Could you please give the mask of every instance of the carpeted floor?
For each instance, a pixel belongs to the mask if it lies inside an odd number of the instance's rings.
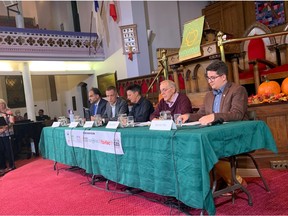
[[[42,159],[40,158],[30,163],[22,166],[8,173],[0,179],[0,215],[170,215],[183,215],[177,209],[147,200],[147,198],[166,202],[170,200],[165,197],[147,193],[139,193],[138,195],[145,196],[146,199],[137,196],[124,194],[118,194],[123,192],[123,186],[117,184],[117,193],[106,192],[104,183],[96,183],[95,187],[90,184],[91,177],[86,175],[83,170],[73,171],[68,171],[67,166],[59,164],[60,169],[58,174],[53,169],[53,161]],[[264,169],[263,173],[271,189],[271,194],[265,191],[259,178],[247,178],[248,188],[252,195],[253,199],[253,206],[249,206],[246,198],[244,194],[240,193],[236,199],[234,204],[231,203],[231,198],[222,197],[215,200],[217,208],[217,215],[288,215],[288,201],[286,193],[288,182],[288,170],[282,171]],[[192,214],[200,214],[200,210],[183,209]],[[108,187],[112,190],[116,187],[112,182]]]

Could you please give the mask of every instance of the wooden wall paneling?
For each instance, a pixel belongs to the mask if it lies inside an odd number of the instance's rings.
[[[283,115],[279,116],[267,117],[267,122],[266,122],[269,127],[270,128],[275,140],[276,141],[279,152],[281,152],[286,149],[287,152],[288,143],[287,131],[287,125],[285,124],[287,116],[286,115]]]
[[[288,107],[288,103],[279,103],[273,104],[262,104],[254,106],[251,106],[247,109],[256,112],[256,118],[260,120],[265,121],[269,127],[277,145],[278,149],[278,155],[272,156],[279,159],[280,159],[288,156],[288,112],[287,114]],[[264,151],[260,150],[262,151],[257,151],[257,154],[261,154],[262,156],[260,157],[267,157],[266,160],[272,159],[271,158],[271,152],[267,151]]]
[[[202,10],[202,14],[205,15],[205,22],[208,23],[209,27],[213,29],[219,30],[222,29],[221,23],[221,12],[220,7],[221,9],[222,2],[219,2],[211,4],[210,5],[206,7]]]
[[[245,31],[245,29],[246,29],[254,23],[255,23],[256,19],[255,10],[255,5],[254,1],[243,1],[243,8],[244,14],[243,12],[244,26],[244,30],[241,35],[241,37],[242,37]]]
[[[222,29],[219,29],[234,36],[234,38],[241,37],[245,29],[244,23],[244,19],[243,6],[242,1],[236,1],[238,2],[230,1],[232,2],[228,1],[227,2],[223,2],[221,10],[222,24]]]

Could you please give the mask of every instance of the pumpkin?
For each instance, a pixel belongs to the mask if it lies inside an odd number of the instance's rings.
[[[288,77],[284,79],[281,85],[281,91],[286,94],[288,94]]]
[[[274,81],[271,81],[267,80],[260,84],[260,85],[258,89],[258,95],[272,94],[275,95],[280,93],[281,92],[281,88],[278,82]]]

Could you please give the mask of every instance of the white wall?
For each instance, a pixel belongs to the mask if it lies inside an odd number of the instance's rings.
[[[51,102],[50,95],[49,87],[46,80],[41,79],[44,84],[39,86],[43,89],[39,90],[47,99],[46,103],[36,94],[35,103],[37,103],[37,111],[40,106],[45,106],[44,110],[52,117],[62,115],[66,115],[67,109],[72,108],[72,96],[76,96],[77,103],[78,99],[77,85],[81,80],[88,84],[87,88],[97,87],[97,76],[106,73],[117,71],[117,79],[123,79],[148,74],[153,70],[157,70],[156,48],[180,48],[183,26],[185,22],[201,16],[202,10],[208,3],[208,1],[142,1],[138,2],[128,1],[116,1],[119,21],[115,23],[109,15],[109,1],[104,1],[103,19],[106,30],[106,37],[103,44],[106,56],[105,62],[91,62],[91,69],[95,70],[95,74],[91,76],[77,79],[78,82],[67,80],[69,78],[61,76],[56,76],[56,83],[58,98],[58,102]],[[23,1],[22,7],[24,16],[34,17],[40,28],[45,28],[49,30],[60,30],[60,24],[63,23],[66,31],[73,31],[73,25],[71,3],[70,1]],[[121,36],[119,27],[127,24],[137,24],[140,43],[140,54],[134,54],[134,61],[127,60],[127,55],[123,55]],[[91,11],[94,10],[93,1],[77,1],[78,10],[80,18],[81,32],[90,32],[91,16]],[[147,29],[151,29],[156,36],[150,45],[148,45],[147,38]],[[0,4],[0,15],[7,15],[6,8]],[[92,22],[92,32],[95,32],[95,20],[93,17]],[[32,75],[33,89],[36,84]]]

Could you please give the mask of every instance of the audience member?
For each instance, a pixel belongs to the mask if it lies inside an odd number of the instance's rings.
[[[104,114],[104,118],[106,123],[110,120],[114,121],[118,119],[118,115],[123,114],[128,114],[128,105],[126,101],[123,98],[119,97],[118,96],[117,90],[116,87],[112,86],[111,86],[106,89],[106,94],[108,103],[106,104],[106,108]]]
[[[248,119],[247,111],[247,107],[248,97],[246,90],[243,86],[227,81],[228,67],[224,62],[219,60],[214,60],[206,69],[206,78],[208,82],[212,89],[212,91],[208,92],[204,98],[204,102],[202,106],[197,113],[185,114],[179,117],[183,122],[190,121],[199,121],[202,125],[206,125],[216,120],[222,119],[227,122],[228,121],[235,121]],[[231,168],[229,162],[220,160],[215,166],[217,174],[222,177],[225,182],[229,185],[231,185]],[[244,185],[247,183],[237,174],[237,180]]]
[[[24,120],[28,120],[28,116],[27,112],[23,114],[25,115],[23,116]]]
[[[101,93],[98,88],[91,88],[89,92],[90,109],[91,120],[94,120],[94,115],[99,114],[102,116],[103,116],[106,108],[107,101],[102,98]]]
[[[131,111],[129,112],[129,116],[133,116],[135,122],[144,122],[149,121],[150,114],[152,114],[154,110],[154,108],[151,102],[147,99],[141,95],[141,86],[134,84],[131,85],[126,88],[127,98],[133,105]]]
[[[1,122],[6,124],[4,125],[0,125],[0,175],[2,175],[6,172],[15,169],[14,158],[12,147],[12,143],[11,142],[13,138],[14,132],[13,130],[14,118],[12,111],[8,108],[6,103],[4,99],[0,99],[0,117],[4,117],[5,122]],[[7,168],[6,164],[6,160],[8,160],[9,164],[9,168]]]
[[[38,111],[38,115],[40,116],[36,116],[36,120],[39,121],[51,120],[49,119],[51,118],[47,115],[44,115],[44,111],[45,110],[41,109]]]
[[[23,118],[25,117],[21,116],[21,111],[20,110],[16,110],[15,113],[14,120],[17,121],[21,121],[25,119]]]
[[[174,114],[180,114],[191,113],[192,111],[192,107],[191,102],[187,96],[185,94],[179,93],[176,90],[176,86],[174,82],[170,80],[165,80],[160,83],[160,91],[163,98],[160,101],[157,106],[155,110],[150,116],[150,120],[154,119],[159,118],[161,110],[162,111],[170,111],[173,118]]]

